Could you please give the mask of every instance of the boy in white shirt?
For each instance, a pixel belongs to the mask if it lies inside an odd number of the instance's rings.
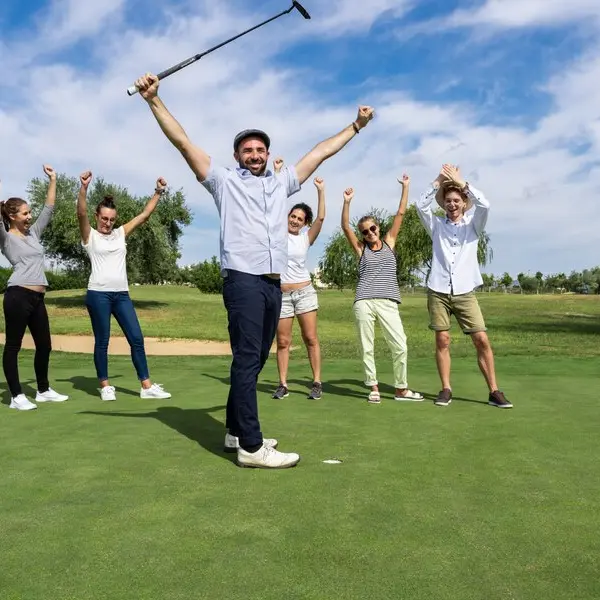
[[[428,281],[428,308],[430,319],[430,328],[435,331],[436,343],[436,361],[442,385],[442,389],[434,403],[439,406],[448,406],[452,400],[452,389],[450,383],[450,316],[454,314],[463,333],[470,335],[477,351],[478,363],[489,389],[488,404],[501,408],[513,408],[511,404],[497,387],[493,353],[486,331],[486,326],[474,290],[483,283],[477,259],[478,242],[486,224],[490,205],[482,193],[463,180],[457,167],[446,164],[430,187],[421,197],[417,205],[418,215],[433,241],[433,256],[431,270]],[[446,214],[442,217],[434,216],[431,206],[434,198]],[[465,214],[474,206],[473,214]]]

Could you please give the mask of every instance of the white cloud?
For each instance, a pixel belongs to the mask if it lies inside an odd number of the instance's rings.
[[[588,18],[595,19],[600,19],[600,3],[596,0],[571,0],[567,2],[560,0],[487,0],[479,7],[471,10],[463,9],[456,10],[446,21],[447,25],[454,26],[466,26],[485,25],[497,28],[514,28],[557,25],[562,26],[566,24]]]
[[[416,0],[371,0],[367,4],[362,0],[331,0],[327,2],[314,2],[314,8],[310,7],[311,15],[315,21],[315,28],[319,31],[327,31],[330,36],[334,37],[356,31],[368,31],[376,21],[385,15],[391,17],[399,17],[406,13],[416,4]]]
[[[64,45],[96,33],[104,27],[107,21],[119,14],[124,7],[126,0],[104,0],[100,2],[82,2],[78,0],[54,0],[48,13],[40,25],[40,33],[45,42],[52,41],[58,44]]]
[[[473,183],[480,186],[493,204],[488,228],[496,256],[491,271],[569,270],[597,263],[595,202],[600,181],[600,125],[600,109],[593,94],[600,76],[600,49],[594,48],[548,82],[544,89],[553,99],[552,110],[529,129],[482,123],[478,105],[467,103],[437,103],[418,101],[411,94],[370,89],[357,77],[356,95],[377,108],[377,118],[339,154],[323,165],[319,172],[326,180],[328,214],[322,236],[309,256],[314,266],[325,241],[339,223],[342,190],[351,184],[357,191],[352,211],[357,217],[373,205],[395,211],[401,190],[395,178],[408,169],[413,181],[411,196],[414,200],[446,160],[459,163]],[[75,175],[87,168],[138,193],[149,193],[157,176],[163,174],[174,188],[183,187],[195,215],[194,225],[184,233],[183,264],[218,254],[218,224],[212,199],[197,183],[185,163],[165,139],[140,97],[128,98],[124,89],[145,70],[159,70],[256,23],[256,15],[236,11],[233,17],[225,4],[204,3],[196,13],[171,9],[161,28],[141,31],[122,26],[98,39],[87,39],[98,62],[87,70],[56,62],[7,73],[8,91],[15,99],[0,105],[0,162],[4,196],[24,193],[28,179],[39,174],[42,162],[49,162],[59,170]],[[332,103],[304,82],[308,71],[313,81],[321,75],[304,63],[275,68],[274,55],[286,42],[273,27],[273,43],[263,44],[263,38],[248,36],[164,81],[160,92],[166,104],[194,140],[221,163],[233,164],[231,142],[236,132],[250,125],[265,128],[273,137],[272,152],[293,163],[320,140],[338,131],[355,117],[355,102]],[[329,21],[331,36],[369,26],[375,17],[410,6],[382,0],[371,8],[375,16],[359,20],[358,2],[335,3]],[[86,35],[84,13],[66,19],[66,30]],[[314,188],[310,180],[293,200],[316,203]],[[105,18],[115,18],[123,8],[115,2]],[[308,28],[298,27],[293,35],[313,36]],[[21,47],[3,39],[12,53]],[[574,145],[588,145],[584,153],[573,151]],[[320,4],[311,10],[313,17],[325,8]]]

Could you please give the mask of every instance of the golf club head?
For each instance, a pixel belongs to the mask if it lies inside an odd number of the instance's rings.
[[[307,10],[296,0],[293,0],[292,4],[305,19],[311,19],[311,17]]]

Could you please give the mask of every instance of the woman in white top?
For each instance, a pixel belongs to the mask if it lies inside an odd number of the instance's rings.
[[[288,395],[287,374],[294,316],[297,317],[313,374],[313,383],[308,398],[313,399],[320,399],[322,394],[320,345],[317,334],[317,320],[318,300],[316,292],[311,282],[310,274],[306,267],[306,260],[309,248],[314,244],[321,230],[325,215],[325,195],[323,178],[315,177],[314,183],[318,191],[318,207],[317,218],[313,221],[312,209],[304,203],[295,204],[288,215],[288,265],[287,272],[281,274],[282,308],[277,333],[277,362],[280,382],[272,397],[280,400]],[[274,162],[277,173],[284,162],[278,159]]]
[[[124,333],[131,348],[131,357],[141,384],[140,397],[164,399],[171,396],[158,384],[153,384],[149,377],[143,336],[133,303],[130,297],[126,268],[126,237],[149,219],[167,185],[162,177],[157,180],[155,192],[142,213],[120,227],[113,228],[118,215],[112,197],[107,196],[98,205],[95,213],[96,229],[91,228],[88,217],[86,195],[93,174],[87,170],[80,177],[81,185],[77,202],[77,214],[83,247],[90,258],[92,268],[86,296],[86,304],[95,336],[94,359],[102,401],[116,400],[115,388],[110,385],[108,375],[108,348],[110,336],[110,322],[112,314]]]

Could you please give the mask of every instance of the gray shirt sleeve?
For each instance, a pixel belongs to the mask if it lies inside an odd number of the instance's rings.
[[[30,230],[33,235],[40,239],[45,229],[49,223],[53,215],[54,206],[44,205],[42,210],[35,222],[32,226]]]

